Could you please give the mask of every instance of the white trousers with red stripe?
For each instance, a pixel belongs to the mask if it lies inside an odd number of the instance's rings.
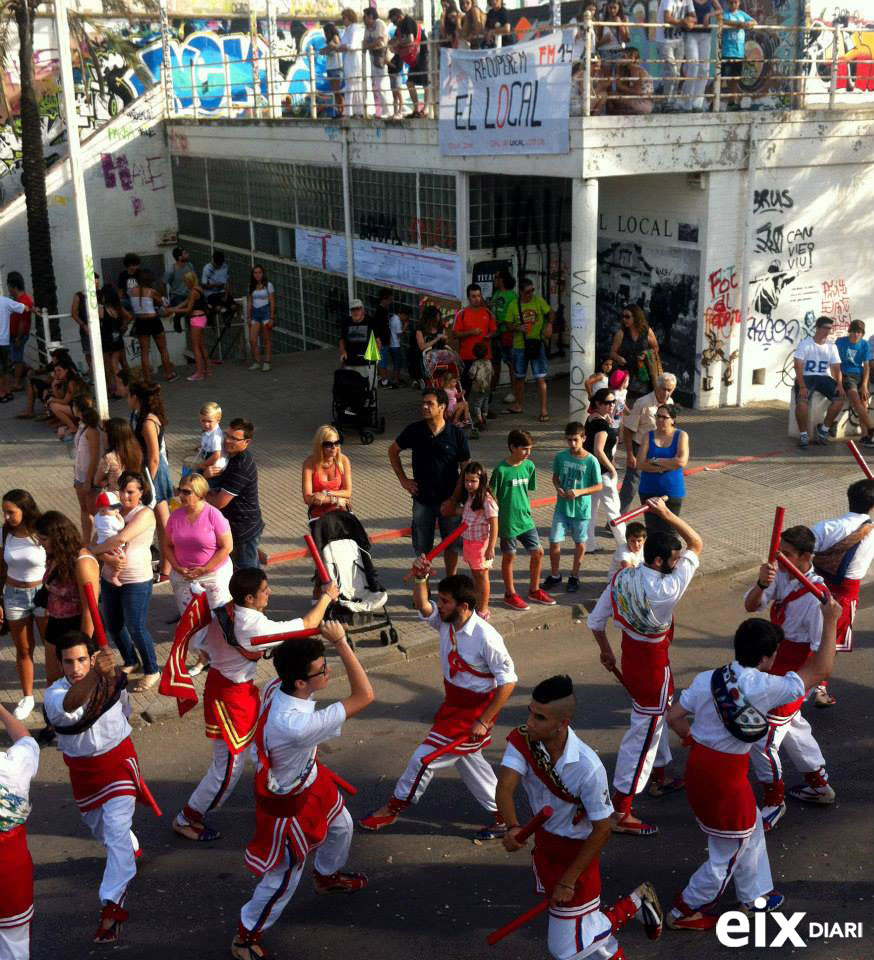
[[[557,916],[550,910],[548,926],[548,951],[555,960],[582,960],[587,957],[596,960],[611,960],[619,949],[619,945],[611,930],[611,922],[599,908],[583,915],[573,916]]]
[[[825,760],[809,724],[799,710],[788,723],[778,724],[769,721],[769,730],[765,737],[753,745],[750,753],[753,770],[758,781],[764,783],[778,782],[784,778],[780,754],[781,745],[787,756],[800,773],[812,772],[825,767]]]
[[[667,727],[664,713],[657,715],[640,713],[632,707],[629,727],[619,746],[613,780],[614,790],[632,796],[641,792],[645,787],[654,766],[667,766],[672,758]]]
[[[138,844],[131,828],[135,807],[135,799],[131,796],[112,797],[99,808],[80,814],[92,834],[106,849],[107,860],[99,890],[100,903],[108,901],[123,905],[127,886],[136,874],[135,854]]]
[[[211,764],[206,773],[190,797],[187,805],[202,816],[212,810],[220,808],[230,795],[241,777],[245,764],[245,758],[249,751],[245,750],[236,755],[232,755],[223,739],[217,739],[213,741],[213,755]]]
[[[0,927],[0,960],[30,960],[30,936],[31,922],[17,926],[6,928]]]
[[[757,809],[755,826],[751,836],[743,838],[721,837],[708,834],[708,859],[692,876],[682,894],[685,904],[693,910],[708,909],[719,900],[733,878],[738,899],[744,903],[750,903],[760,896],[767,896],[774,888],[765,841],[761,813]]]
[[[397,799],[413,803],[417,803],[422,796],[436,771],[456,765],[460,777],[478,803],[490,813],[495,813],[497,809],[495,797],[497,778],[492,767],[484,757],[481,749],[475,752],[462,754],[448,754],[438,758],[423,768],[420,760],[435,750],[435,746],[424,743],[414,751],[405,770],[396,784],[394,795]]]
[[[285,852],[279,864],[261,878],[254,891],[251,899],[242,907],[240,917],[242,925],[251,932],[261,932],[275,923],[294,894],[303,872],[304,863],[296,863],[289,844],[286,840]],[[326,838],[317,850],[314,862],[315,871],[323,875],[330,875],[342,869],[346,864],[354,830],[353,821],[348,811],[344,808],[329,825]]]

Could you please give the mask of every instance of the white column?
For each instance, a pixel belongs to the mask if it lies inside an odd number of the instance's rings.
[[[757,174],[759,161],[758,131],[756,123],[752,122],[749,131],[748,158],[744,208],[741,268],[739,278],[739,301],[741,308],[741,323],[736,371],[736,404],[743,407],[749,378],[745,354],[748,342],[747,331],[751,307],[750,286],[750,258],[754,243],[752,218],[755,178]]]
[[[55,0],[55,21],[60,69],[61,98],[67,133],[69,159],[83,280],[82,288],[88,304],[88,323],[94,381],[93,385],[96,408],[101,419],[108,419],[109,413],[99,322],[95,277],[84,179],[80,153],[80,142],[70,47],[68,42],[69,32],[65,0]]]
[[[277,100],[276,91],[280,78],[276,56],[277,40],[277,30],[276,11],[271,0],[267,0],[266,7],[268,51],[267,74],[267,93],[269,105],[269,115],[272,120],[281,115],[281,107],[277,111]]]
[[[458,282],[457,297],[461,303],[465,303],[465,287],[469,281],[471,265],[470,261],[469,177],[469,173],[459,171],[456,175],[456,249],[460,263],[460,276]]]
[[[349,158],[348,128],[344,125],[342,129],[342,152],[341,156],[342,170],[343,203],[344,213],[346,258],[347,264],[347,293],[349,301],[355,297],[355,273],[352,214],[350,165]]]
[[[570,303],[570,376],[569,419],[582,419],[587,405],[587,398],[584,388],[585,378],[594,371],[596,340],[596,287],[598,219],[598,179],[573,178],[572,183],[572,225]]]
[[[170,119],[176,114],[176,109],[171,58],[169,44],[169,26],[167,8],[167,0],[160,0],[159,8],[162,52],[162,84],[164,99],[166,119]]]

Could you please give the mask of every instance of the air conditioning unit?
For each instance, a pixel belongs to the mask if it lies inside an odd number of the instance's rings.
[[[693,173],[687,173],[687,183],[690,187],[702,190],[707,189],[708,180],[708,176],[707,172],[700,171]]]
[[[177,244],[178,240],[178,232],[174,229],[166,229],[168,230],[159,231],[156,236],[156,245],[160,247],[163,246],[173,246]]]

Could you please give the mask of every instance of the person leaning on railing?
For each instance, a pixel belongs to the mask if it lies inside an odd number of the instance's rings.
[[[693,8],[697,24],[686,29],[684,36],[686,67],[686,79],[683,84],[683,102],[685,110],[702,112],[706,110],[705,90],[710,71],[710,56],[712,33],[711,26],[716,24],[722,12],[722,8],[718,0],[693,0]]]
[[[478,49],[482,46],[485,28],[485,12],[477,5],[476,0],[460,0],[460,8],[462,15],[460,48]]]
[[[324,23],[323,32],[326,41],[323,52],[326,57],[326,71],[330,87],[334,97],[335,110],[338,117],[342,117],[344,112],[343,76],[340,33],[334,23]]]
[[[636,47],[629,47],[625,52],[624,58],[617,63],[618,70],[615,82],[616,96],[609,99],[607,113],[619,115],[643,115],[653,113],[653,81],[640,61],[640,54]]]
[[[623,58],[624,50],[630,39],[630,34],[628,26],[622,25],[618,26],[606,25],[611,23],[628,22],[623,7],[621,0],[608,0],[601,13],[601,17],[607,24],[595,24],[595,48],[604,63],[604,72],[612,78],[616,77],[616,63]]]
[[[745,44],[746,32],[744,28],[751,29],[757,26],[756,21],[751,16],[740,9],[740,0],[727,0],[728,9],[722,13],[722,76],[725,80],[725,96],[728,110],[740,110],[739,85],[743,70],[745,55]]]
[[[375,105],[382,119],[388,119],[390,111],[388,100],[388,69],[387,65],[388,35],[386,24],[379,18],[376,7],[367,7],[363,13],[365,31],[362,49],[369,52],[370,58],[372,91]]]
[[[364,94],[362,45],[365,33],[363,25],[358,22],[358,14],[350,8],[344,8],[341,13],[341,19],[344,26],[339,48],[343,55],[344,90],[348,116],[364,116]]]
[[[407,88],[413,104],[413,110],[407,118],[417,118],[425,116],[429,102],[429,81],[427,59],[427,46],[428,38],[425,31],[412,16],[406,15],[398,8],[392,8],[388,15],[396,30],[389,43],[390,48],[396,56],[397,71],[401,71],[405,62],[409,68],[407,79]],[[417,83],[423,87],[422,101],[420,104],[417,89]]]

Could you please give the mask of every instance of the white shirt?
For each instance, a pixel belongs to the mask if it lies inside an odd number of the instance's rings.
[[[389,318],[390,342],[390,347],[400,347],[400,338],[402,331],[402,323],[399,314],[392,314]]]
[[[501,636],[496,629],[473,613],[461,629],[455,632],[456,648],[459,655],[469,666],[480,672],[490,672],[493,677],[478,677],[466,671],[459,670],[451,678],[448,658],[451,650],[450,635],[450,624],[443,622],[435,603],[430,617],[419,616],[440,634],[440,651],[441,667],[445,679],[457,686],[477,692],[488,692],[496,687],[517,681],[514,665]]]
[[[623,426],[634,432],[634,442],[641,444],[647,439],[648,433],[656,429],[655,414],[660,404],[654,392],[650,392],[637,400],[630,409],[626,410],[623,420]]]
[[[268,281],[265,287],[257,287],[250,293],[253,310],[262,307],[269,305],[269,297],[275,293],[274,288],[272,283]]]
[[[123,690],[116,703],[84,732],[73,735],[58,734],[58,747],[66,755],[72,757],[85,757],[101,755],[113,749],[131,734],[131,729],[128,719],[131,709],[127,690]],[[81,721],[86,706],[81,706],[71,713],[63,709],[64,699],[71,686],[65,676],[52,684],[45,693],[44,706],[48,721],[53,725],[68,725]]]
[[[29,794],[30,784],[38,769],[39,761],[39,746],[31,736],[24,736],[17,741],[6,751],[0,751],[0,787],[4,788],[0,793],[0,833],[19,827],[30,811]]]
[[[813,338],[808,336],[800,342],[793,356],[795,360],[803,360],[803,376],[821,376],[832,377],[830,367],[835,364],[840,366],[840,356],[836,346],[833,342],[827,341],[822,344],[817,344]]]
[[[24,303],[16,301],[4,296],[0,296],[0,346],[8,346],[10,343],[10,317],[12,313],[21,314],[25,312],[27,308]]]
[[[694,714],[691,730],[692,735],[698,743],[723,753],[738,754],[748,754],[753,744],[741,742],[729,732],[723,723],[717,710],[711,690],[712,669],[698,674],[688,688],[682,691],[679,700],[680,706],[688,712]],[[763,714],[767,714],[773,708],[796,700],[805,694],[803,682],[796,672],[791,671],[782,677],[773,676],[752,667],[743,667],[734,660],[731,665],[737,676],[738,686],[747,700]]]
[[[637,567],[635,572],[644,580],[644,590],[654,617],[661,623],[671,622],[674,608],[688,587],[699,565],[699,557],[689,549],[683,551],[671,573],[664,576],[658,571],[644,565]],[[607,584],[586,622],[590,629],[603,631],[613,614],[611,598],[611,584]],[[625,630],[631,638],[644,642],[659,642],[630,630]]]
[[[362,84],[362,55],[361,46],[364,40],[365,31],[363,24],[354,23],[348,25],[341,34],[341,45],[351,48],[343,53],[343,67],[345,84]]]
[[[5,540],[3,548],[4,561],[7,567],[7,576],[20,582],[29,583],[35,583],[43,579],[46,566],[46,554],[44,548],[38,544],[33,537],[19,537],[9,534]]]
[[[209,626],[205,640],[205,646],[209,656],[211,669],[216,669],[227,679],[235,683],[250,682],[256,677],[257,661],[248,659],[239,652],[238,648],[228,643],[218,622],[214,620]],[[287,621],[272,621],[261,612],[235,604],[234,613],[234,635],[240,649],[262,652],[281,643],[253,646],[250,641],[253,637],[304,630],[303,619],[297,618]]]
[[[815,552],[825,551],[861,527],[864,522],[870,522],[871,518],[868,514],[849,512],[837,518],[821,522],[810,528],[815,538]],[[860,580],[866,576],[874,558],[874,532],[861,541],[852,560],[849,564],[845,575],[847,579]]]
[[[506,746],[501,765],[521,774],[523,785],[532,811],[536,813],[549,804],[555,813],[544,823],[544,828],[553,834],[576,839],[584,839],[592,833],[592,822],[607,819],[613,812],[606,771],[598,755],[568,728],[568,738],[561,756],[553,766],[566,789],[580,799],[588,816],[575,825],[572,821],[577,812],[576,805],[562,800],[549,790],[532,770],[523,755],[510,743]]]
[[[319,744],[339,736],[346,718],[345,709],[341,702],[335,702],[322,709],[317,709],[316,701],[292,696],[282,692],[277,679],[265,691],[265,710],[270,710],[264,731],[264,746],[270,757],[270,777],[268,782],[271,790],[279,794],[287,793],[296,788],[309,786],[316,778],[316,766],[311,762]]]
[[[613,577],[621,567],[623,563],[636,567],[641,565],[643,558],[643,551],[633,552],[625,545],[618,546],[614,552],[608,572],[607,577],[608,582],[611,582]]]
[[[226,263],[216,267],[212,262],[208,262],[203,268],[201,278],[201,285],[205,288],[218,286],[224,288],[228,281],[228,267]]]
[[[692,0],[661,0],[657,14],[657,23],[664,25],[666,11],[676,20],[680,20],[689,15],[695,15]],[[661,43],[682,38],[682,34],[678,27],[666,26],[659,26],[656,30],[656,42]]]
[[[803,595],[789,603],[785,609],[785,618],[782,628],[787,640],[796,643],[807,644],[814,653],[820,646],[822,630],[822,604],[806,591]],[[774,601],[780,601],[800,587],[799,581],[780,568],[775,579],[762,594],[761,600],[757,610],[767,609]],[[813,583],[823,583],[822,578],[811,569],[806,571],[806,575]],[[751,588],[745,595],[744,600],[748,597],[754,588]]]
[[[118,509],[105,514],[100,511],[95,515],[93,519],[96,543],[101,544],[123,530],[125,526],[125,521],[118,511]]]
[[[216,426],[212,431],[203,431],[201,435],[199,454],[201,461],[206,461],[214,452],[222,452],[223,448],[223,432],[220,426]],[[221,455],[213,465],[220,470],[224,470],[227,465],[227,457]]]

